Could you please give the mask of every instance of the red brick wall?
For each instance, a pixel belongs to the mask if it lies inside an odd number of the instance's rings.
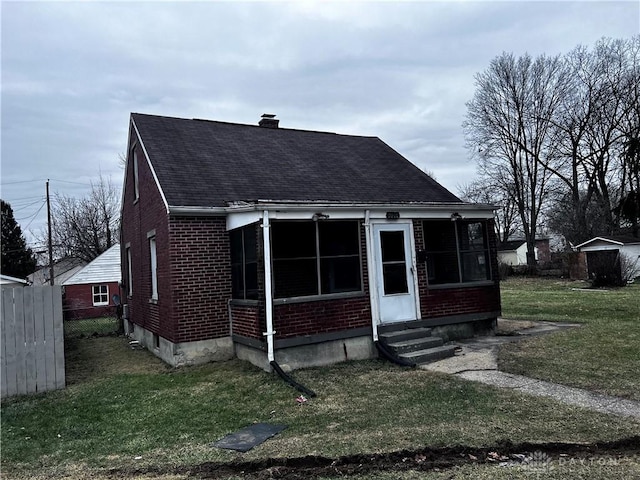
[[[64,287],[63,307],[64,317],[66,319],[99,318],[98,317],[110,316],[115,314],[115,305],[113,302],[113,295],[119,295],[118,282],[108,282],[109,305],[105,306],[93,306],[93,292],[92,288],[93,284],[73,285],[68,285]],[[99,285],[105,285],[104,283]]]
[[[488,239],[491,262],[491,269],[493,284],[484,286],[443,288],[430,289],[427,280],[426,264],[418,261],[417,268],[421,313],[422,319],[427,319],[448,316],[501,311],[500,294],[498,279],[497,250],[497,239],[495,233],[494,222],[490,220],[487,226]],[[414,230],[416,249],[420,250],[424,248],[423,221],[414,220]]]
[[[481,287],[434,289],[429,290],[421,288],[420,297],[422,318],[427,319],[445,316],[470,314],[475,313],[494,312],[500,310],[500,299],[498,286],[483,286]]]
[[[170,250],[169,255],[171,264],[170,275],[172,282],[173,313],[175,324],[175,342],[194,341],[229,336],[229,322],[228,303],[231,298],[231,272],[229,235],[226,229],[226,219],[222,217],[171,217],[169,223]]]
[[[170,274],[168,248],[169,243],[167,211],[142,149],[138,143],[135,148],[138,156],[139,198],[134,200],[133,158],[130,152],[125,174],[126,178],[122,209],[121,260],[123,281],[127,280],[127,272],[125,246],[130,243],[132,262],[133,296],[125,299],[129,306],[129,320],[171,341],[176,341],[176,335],[173,323],[171,278]],[[158,299],[156,303],[150,302],[151,294],[151,282],[149,241],[146,234],[155,229],[157,254]],[[132,130],[132,146],[136,135]]]
[[[274,305],[274,326],[277,338],[286,338],[298,336],[334,332],[356,328],[371,326],[371,317],[370,300],[368,294],[361,297],[328,300],[280,305]]]
[[[259,305],[232,305],[231,307],[233,323],[233,334],[262,340],[264,339],[263,334],[266,329],[261,320],[261,309]]]

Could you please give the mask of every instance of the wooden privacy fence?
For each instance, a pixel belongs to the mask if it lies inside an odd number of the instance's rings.
[[[2,306],[0,326],[1,334],[0,356],[1,364],[1,397],[5,398],[10,396],[65,388],[64,337],[62,307],[62,291],[60,286],[45,286],[33,287],[2,288]]]

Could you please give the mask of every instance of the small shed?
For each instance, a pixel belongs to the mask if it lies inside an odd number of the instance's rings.
[[[586,262],[590,278],[594,275],[596,271],[602,268],[611,267],[617,270],[628,270],[628,272],[620,271],[619,274],[631,279],[640,277],[640,238],[621,235],[623,236],[601,236],[595,237],[575,247],[580,251],[586,253]]]
[[[64,309],[65,319],[96,318],[114,314],[116,305],[114,301],[114,296],[120,296],[119,283],[121,278],[120,267],[120,244],[115,244],[64,282]]]

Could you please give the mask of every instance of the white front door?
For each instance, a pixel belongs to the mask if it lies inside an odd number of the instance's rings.
[[[415,285],[413,273],[413,265],[411,227],[411,223],[388,223],[386,224],[373,224],[373,250],[376,273],[376,287],[380,322],[386,323],[413,320],[417,319],[417,311]]]

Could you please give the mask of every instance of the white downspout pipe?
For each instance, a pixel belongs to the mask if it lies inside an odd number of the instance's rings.
[[[275,360],[274,353],[274,336],[276,332],[273,329],[273,306],[272,283],[271,260],[270,235],[270,227],[268,210],[264,210],[263,215],[263,222],[261,226],[263,229],[263,248],[264,268],[265,276],[264,280],[265,294],[265,305],[266,327],[267,331],[262,334],[267,337],[268,359],[269,363]]]
[[[368,275],[369,281],[370,301],[372,321],[373,342],[378,341],[378,333],[377,328],[379,320],[376,275],[374,261],[373,243],[371,235],[370,210],[365,210],[365,220],[364,224],[365,230],[366,258]]]

